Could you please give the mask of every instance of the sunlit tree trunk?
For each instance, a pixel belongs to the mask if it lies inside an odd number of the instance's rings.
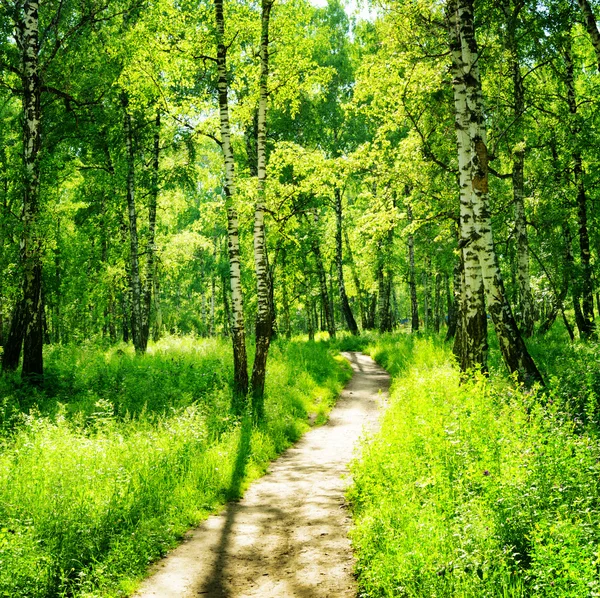
[[[464,317],[467,347],[472,352],[468,360],[474,365],[486,366],[487,342],[484,323],[485,313],[480,291],[482,282],[488,309],[493,320],[501,352],[509,370],[516,373],[526,383],[543,381],[522,339],[506,297],[494,246],[488,195],[488,158],[479,66],[479,54],[475,37],[472,0],[450,0],[448,14],[452,59],[460,181],[461,211],[461,246],[463,251],[465,267],[465,287],[467,295]]]
[[[17,40],[22,52],[22,73],[23,149],[23,195],[21,251],[21,265],[23,277],[22,295],[15,305],[2,362],[4,371],[14,371],[18,366],[22,345],[23,349],[22,374],[33,381],[40,382],[43,375],[43,348],[41,235],[39,217],[40,173],[39,154],[41,146],[41,85],[39,71],[39,29],[38,2],[25,0],[17,27]]]
[[[266,120],[268,97],[269,52],[269,26],[272,0],[262,0],[260,60],[261,66],[257,130],[257,161],[258,189],[255,210],[254,233],[254,255],[257,286],[257,313],[255,333],[256,348],[251,381],[254,419],[261,420],[264,416],[264,391],[268,353],[272,332],[272,319],[270,281],[264,220],[266,172]]]
[[[336,263],[338,283],[339,288],[342,312],[348,328],[353,335],[358,335],[359,331],[347,297],[343,269],[343,248],[342,244],[343,228],[343,216],[342,195],[340,189],[336,187],[334,191],[335,195],[336,229]]]
[[[234,204],[235,191],[235,171],[233,150],[231,144],[228,96],[227,47],[225,43],[225,23],[223,9],[223,0],[215,0],[215,18],[217,38],[217,54],[218,88],[221,140],[221,145],[224,157],[225,169],[225,183],[224,187],[228,227],[228,252],[230,268],[232,323],[231,335],[233,344],[234,366],[234,400],[233,409],[235,413],[240,413],[245,409],[248,383],[247,358],[245,340],[245,330],[241,279],[238,214]]]
[[[585,27],[589,35],[595,51],[598,63],[598,69],[600,72],[600,32],[598,29],[597,23],[591,6],[588,0],[576,0],[583,14]]]

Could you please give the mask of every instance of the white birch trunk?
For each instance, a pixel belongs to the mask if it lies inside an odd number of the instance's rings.
[[[260,420],[264,415],[264,391],[268,353],[272,330],[272,318],[270,302],[271,296],[264,217],[265,213],[266,183],[266,121],[268,97],[269,55],[269,28],[270,16],[273,0],[262,0],[260,59],[260,81],[257,129],[257,199],[255,207],[254,234],[254,255],[257,292],[256,349],[251,381],[253,400],[253,410],[255,419]]]
[[[235,190],[235,171],[234,156],[231,144],[231,131],[229,117],[227,60],[227,48],[225,44],[225,25],[223,9],[223,0],[215,0],[215,18],[217,38],[217,54],[218,88],[221,140],[225,170],[225,182],[224,186],[228,227],[228,253],[230,268],[231,305],[232,317],[231,330],[234,358],[234,389],[235,399],[233,407],[239,414],[245,407],[245,400],[248,390],[247,356],[245,342],[245,330],[241,276],[238,214],[234,204]]]
[[[511,372],[516,372],[523,382],[542,382],[541,376],[529,354],[516,325],[510,306],[505,296],[503,283],[495,252],[489,206],[488,173],[488,159],[480,75],[478,62],[479,56],[475,37],[472,0],[459,0],[449,3],[454,9],[456,29],[451,41],[460,43],[460,64],[458,54],[458,44],[452,43],[453,65],[461,81],[455,84],[455,100],[458,111],[464,109],[463,117],[457,117],[457,129],[462,128],[457,135],[459,143],[459,156],[464,153],[464,157],[459,161],[461,189],[461,230],[461,240],[465,257],[465,286],[470,287],[473,273],[467,269],[479,264],[488,308],[493,320],[501,351],[507,366]],[[463,219],[462,211],[463,194],[471,199],[467,218]],[[469,324],[470,311],[466,311],[466,336],[470,335]],[[460,143],[468,143],[466,152]],[[464,90],[464,105],[461,97]],[[465,157],[469,158],[468,163],[464,163]],[[464,127],[469,135],[464,135]],[[474,254],[473,264],[470,255]],[[468,302],[465,308],[470,309]]]

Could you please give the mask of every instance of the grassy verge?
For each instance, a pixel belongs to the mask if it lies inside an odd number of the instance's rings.
[[[357,551],[359,583],[362,597],[580,597],[600,596],[600,443],[597,420],[598,347],[593,345],[569,347],[551,337],[532,349],[545,356],[542,363],[550,384],[544,396],[517,390],[498,374],[489,381],[478,377],[461,386],[447,348],[437,339],[384,336],[369,349],[374,357],[394,375],[391,399],[380,433],[364,446],[362,457],[353,464],[354,486],[349,490],[356,524],[352,540]],[[556,363],[557,375],[549,376]]]
[[[270,461],[308,429],[307,417],[310,412],[323,419],[350,373],[323,343],[275,343],[271,352],[267,382],[266,421],[259,430],[229,417],[231,367],[229,343],[217,340],[165,339],[142,358],[131,355],[125,347],[103,351],[94,346],[55,348],[48,354],[48,383],[44,391],[34,391],[9,378],[0,379],[0,596],[20,597],[77,596],[119,596],[129,593],[149,563],[175,544],[184,532],[225,501],[239,496],[247,483],[263,472]]]

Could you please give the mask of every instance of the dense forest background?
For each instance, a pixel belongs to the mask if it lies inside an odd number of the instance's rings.
[[[597,488],[598,424],[600,413],[596,317],[600,311],[599,164],[600,4],[590,0],[471,0],[374,2],[361,18],[338,0],[317,7],[307,0],[43,0],[0,0],[0,481],[0,591],[14,596],[95,595],[99,588],[118,596],[131,590],[129,583],[183,531],[225,499],[239,497],[244,483],[305,430],[309,412],[322,421],[348,373],[333,355],[341,348],[367,349],[400,380],[411,409],[450,418],[482,415],[459,458],[440,440],[440,479],[427,484],[429,461],[421,463],[397,436],[398,424],[384,426],[386,437],[356,470],[356,512],[380,501],[375,486],[396,506],[404,504],[406,487],[441,493],[429,503],[464,505],[485,495],[493,515],[443,549],[414,533],[414,545],[382,549],[376,524],[355,541],[371,557],[380,549],[398,555],[429,546],[430,561],[377,568],[367,557],[359,563],[365,595],[467,595],[517,595],[582,596],[597,590]],[[555,433],[562,439],[550,472],[535,459],[504,472],[506,485],[489,492],[480,481],[454,494],[455,471],[482,471],[495,482],[492,456],[509,447],[508,460],[532,454]],[[381,473],[410,463],[418,464],[392,487]],[[428,429],[438,441],[451,428],[437,421]],[[249,473],[236,469],[241,447],[249,460]],[[543,568],[545,550],[556,559],[555,574]],[[425,378],[408,367],[411,361],[430,372]],[[390,505],[388,530],[399,523]],[[456,529],[440,516],[438,529]],[[569,533],[552,528],[558,517]],[[432,401],[447,389],[446,403]]]

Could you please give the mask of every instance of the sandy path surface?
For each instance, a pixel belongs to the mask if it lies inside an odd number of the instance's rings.
[[[288,598],[356,598],[357,590],[352,571],[354,563],[348,533],[351,521],[344,502],[344,494],[347,483],[343,478],[354,449],[365,430],[373,430],[377,425],[379,407],[387,395],[390,376],[368,357],[358,353],[344,353],[354,369],[354,376],[343,392],[326,425],[309,431],[300,441],[272,463],[267,474],[252,484],[240,502],[228,504],[220,514],[209,518],[179,546],[154,566],[150,576],[135,595],[136,598],[183,598],[203,596],[214,598]]]

